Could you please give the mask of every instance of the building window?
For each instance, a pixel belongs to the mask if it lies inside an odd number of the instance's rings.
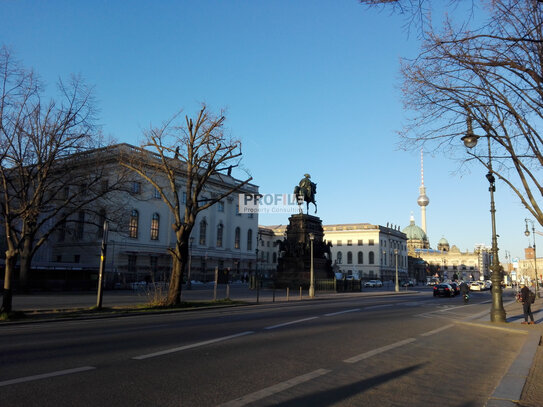
[[[252,229],[249,229],[247,235],[247,250],[250,251],[252,250],[252,244],[253,234]]]
[[[141,183],[137,181],[133,181],[131,185],[131,193],[134,194],[140,194],[141,192]]]
[[[358,246],[362,246],[363,245],[363,241],[364,240],[360,239],[358,241]]]
[[[342,246],[342,240],[337,240],[336,246]]]
[[[374,264],[375,260],[375,255],[373,251],[370,251],[369,254],[369,264]]]
[[[352,246],[352,240],[348,240],[347,242],[347,246]]]
[[[186,204],[187,200],[187,194],[188,193],[184,192],[182,194],[182,202],[180,203],[185,204]]]
[[[58,241],[61,242],[65,240],[66,234],[66,218],[64,217],[60,222],[58,228]]]
[[[369,239],[368,245],[369,244],[371,246],[375,245],[374,244],[374,239]]]
[[[83,239],[84,230],[85,218],[85,213],[84,211],[80,211],[78,214],[78,220],[76,232],[76,238],[80,240]]]
[[[106,210],[103,208],[102,207],[99,211],[99,216],[97,228],[97,236],[98,238],[102,238],[104,234],[104,227],[103,227],[106,220]]]
[[[277,254],[278,253],[274,252],[272,258],[273,263],[277,263]]]
[[[150,256],[150,266],[153,276],[157,274],[158,270],[158,257],[156,256]]]
[[[236,227],[235,231],[235,235],[234,248],[236,249],[240,249],[240,233],[241,235],[240,228],[238,227]]]
[[[350,251],[348,252],[347,253],[347,264],[351,264],[353,263],[353,259],[352,252]]]
[[[131,254],[132,255],[128,255],[128,271],[131,273],[135,273],[136,271],[136,269],[137,255]]]
[[[337,252],[337,264],[342,264],[342,252]]]
[[[154,188],[153,197],[155,199],[161,199],[161,195],[158,189],[156,187]]]
[[[363,264],[363,252],[361,251],[359,251],[357,255],[358,257],[358,264]]]
[[[152,216],[151,225],[151,240],[158,240],[159,236],[159,214],[155,212]]]
[[[137,239],[138,235],[139,214],[137,210],[133,209],[131,213],[129,223],[129,237],[132,238]]]
[[[77,254],[75,255],[74,256],[74,263],[79,263],[80,261],[80,256],[81,255]]]
[[[219,212],[224,212],[224,202],[220,201],[217,203],[218,211]]]
[[[200,223],[199,229],[200,227],[199,234],[199,244],[203,246],[207,245],[206,244],[206,234],[207,224],[205,219],[203,219]]]
[[[218,247],[222,247],[223,245],[223,234],[224,228],[222,224],[223,223],[219,223],[217,227],[217,235],[216,246]]]

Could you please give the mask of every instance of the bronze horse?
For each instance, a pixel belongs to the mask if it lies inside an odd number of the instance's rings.
[[[315,198],[317,184],[312,182],[306,178],[301,181],[299,185],[294,188],[294,193],[297,197],[298,201],[298,205],[301,207],[302,202],[305,201],[306,203],[306,214],[309,210],[309,203],[313,203],[315,207],[315,213],[317,213],[317,204]],[[303,212],[300,207],[300,212],[303,213]]]

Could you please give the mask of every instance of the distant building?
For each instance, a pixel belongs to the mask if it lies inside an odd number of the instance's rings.
[[[338,276],[348,276],[358,279],[367,280],[372,279],[395,280],[396,258],[398,263],[398,274],[401,279],[414,278],[408,275],[406,235],[396,228],[365,223],[323,225],[324,233],[324,240],[331,243],[331,258],[334,269]],[[264,241],[268,240],[273,248],[273,243],[284,239],[286,226],[259,226]],[[271,255],[272,263],[262,263],[271,269],[276,265],[273,261],[273,252]],[[278,245],[275,250],[280,257]],[[274,237],[269,236],[271,231]],[[261,248],[266,249],[267,244]],[[397,250],[397,258],[394,251]]]

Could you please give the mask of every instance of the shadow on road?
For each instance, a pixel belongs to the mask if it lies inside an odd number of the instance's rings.
[[[355,395],[363,392],[371,388],[397,378],[401,376],[406,375],[421,368],[424,364],[420,364],[401,369],[371,378],[340,387],[293,399],[282,403],[276,404],[276,406],[287,407],[312,406],[328,406],[351,397]]]

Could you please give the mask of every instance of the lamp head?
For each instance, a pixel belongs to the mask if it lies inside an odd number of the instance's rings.
[[[464,143],[464,144],[467,148],[471,148],[475,147],[478,141],[479,136],[475,135],[472,128],[472,119],[470,114],[468,110],[468,114],[466,120],[467,128],[466,135],[461,138],[461,139]]]

